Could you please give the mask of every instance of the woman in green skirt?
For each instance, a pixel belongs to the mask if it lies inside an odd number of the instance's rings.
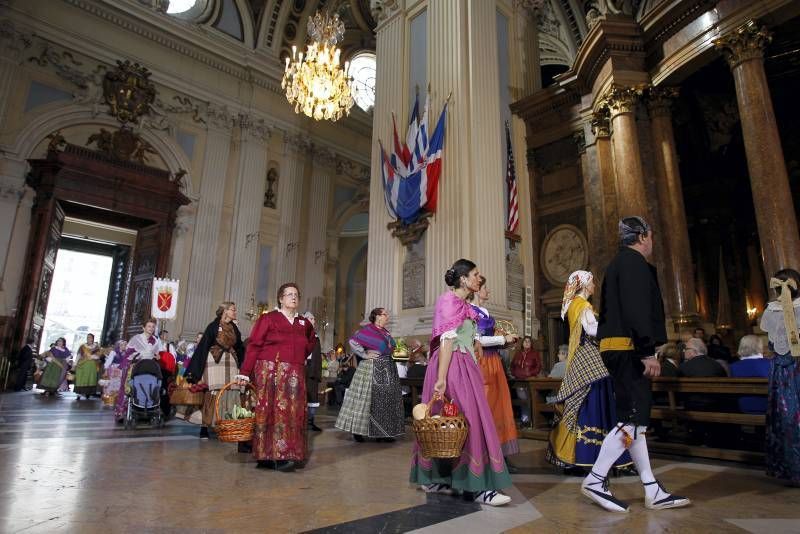
[[[46,352],[41,355],[47,362],[38,385],[39,388],[44,390],[44,395],[53,395],[60,391],[64,391],[68,390],[68,385],[66,379],[67,373],[70,367],[69,360],[71,353],[66,346],[66,341],[63,337],[57,339],[55,345]]]
[[[93,334],[89,333],[84,344],[78,349],[78,358],[75,369],[74,391],[77,396],[78,401],[82,394],[86,399],[97,394],[99,359],[99,355],[100,347],[94,340]]]

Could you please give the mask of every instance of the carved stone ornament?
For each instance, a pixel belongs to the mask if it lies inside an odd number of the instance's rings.
[[[586,150],[586,142],[585,133],[583,129],[573,132],[573,140],[575,143],[579,154],[583,154]]]
[[[610,115],[607,107],[601,107],[593,113],[591,123],[592,130],[595,137],[608,137],[611,135],[610,124]]]
[[[651,116],[662,116],[669,117],[671,114],[671,108],[672,104],[679,94],[679,88],[675,87],[652,87],[648,89],[646,96],[647,105]]]
[[[631,87],[615,86],[608,92],[604,102],[610,111],[612,120],[617,115],[627,113],[631,113],[635,111],[638,102],[643,93],[643,89],[639,87]]]
[[[380,23],[389,17],[394,12],[399,9],[399,0],[370,0],[370,11],[374,19]]]
[[[581,230],[574,226],[565,224],[557,226],[546,236],[541,249],[541,258],[542,272],[551,283],[557,286],[563,285],[567,280],[570,274],[576,270],[585,269],[588,264],[588,247],[586,238]]]
[[[397,238],[404,246],[409,247],[420,240],[429,225],[429,219],[433,214],[424,210],[420,215],[416,222],[409,224],[404,224],[398,220],[387,224],[387,229],[391,231],[393,237]]]
[[[137,122],[140,117],[148,114],[156,96],[155,86],[149,79],[151,72],[137,63],[132,64],[127,60],[123,62],[117,60],[117,68],[106,73],[103,82],[103,91],[105,102],[110,106],[110,114],[115,117],[123,124]]]
[[[49,141],[47,149],[48,153],[51,152],[56,152],[63,149],[67,145],[64,137],[61,133],[61,129],[52,133],[46,137]]]
[[[267,181],[263,206],[269,208],[276,209],[276,195],[275,191],[276,189],[275,185],[278,179],[278,170],[274,167],[269,169],[266,180]]]
[[[134,161],[141,164],[145,164],[148,161],[147,154],[157,154],[154,148],[137,134],[128,128],[123,127],[113,133],[101,128],[99,133],[92,134],[87,141],[87,145],[97,144],[97,150],[117,159],[125,161]]]
[[[594,25],[609,14],[618,15],[624,15],[633,16],[642,0],[591,0],[586,3],[586,21],[589,28],[593,27]]]
[[[772,40],[774,34],[767,30],[766,26],[759,26],[754,20],[749,20],[748,22],[734,30],[729,34],[714,41],[716,49],[722,52],[731,69],[733,69],[743,62],[753,59],[763,59],[765,49]]]

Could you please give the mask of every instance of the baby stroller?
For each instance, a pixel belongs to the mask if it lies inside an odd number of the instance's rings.
[[[162,427],[164,423],[160,406],[162,377],[161,370],[158,364],[153,360],[142,360],[134,364],[131,375],[130,383],[130,391],[127,395],[127,411],[124,423],[126,429],[135,429],[139,421],[146,420],[153,427],[158,428]]]

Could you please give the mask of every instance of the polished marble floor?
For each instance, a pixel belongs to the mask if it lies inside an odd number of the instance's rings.
[[[743,465],[658,459],[654,460],[657,475],[668,488],[693,499],[691,508],[656,512],[645,510],[638,477],[614,478],[612,485],[619,497],[631,501],[632,513],[624,515],[605,513],[578,494],[579,479],[562,476],[543,461],[543,442],[522,441],[522,453],[512,459],[522,472],[513,476],[512,504],[503,508],[483,507],[448,497],[422,494],[407,483],[412,436],[390,443],[355,443],[350,436],[333,429],[334,414],[319,414],[316,421],[325,430],[312,436],[313,453],[306,469],[292,473],[257,470],[250,456],[237,453],[235,445],[197,439],[197,427],[171,420],[165,428],[126,430],[115,424],[110,410],[101,408],[99,400],[77,401],[72,393],[49,399],[34,392],[0,393],[0,533],[102,532],[161,533],[206,532],[314,532],[371,533],[428,532],[433,533],[698,532],[800,533],[800,489],[788,488],[764,476],[760,470]]]

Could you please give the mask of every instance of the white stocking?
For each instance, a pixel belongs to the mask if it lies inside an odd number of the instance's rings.
[[[624,425],[620,423],[608,433],[604,439],[597,459],[592,469],[595,474],[602,477],[606,476],[613,465],[625,450],[625,431],[632,437],[634,429],[632,425]]]
[[[639,473],[642,484],[654,481],[654,476],[652,472],[645,434],[646,427],[638,427],[636,430],[636,438],[633,442],[629,450],[632,459]],[[647,496],[654,499],[658,489],[658,484],[652,484],[644,487]]]

